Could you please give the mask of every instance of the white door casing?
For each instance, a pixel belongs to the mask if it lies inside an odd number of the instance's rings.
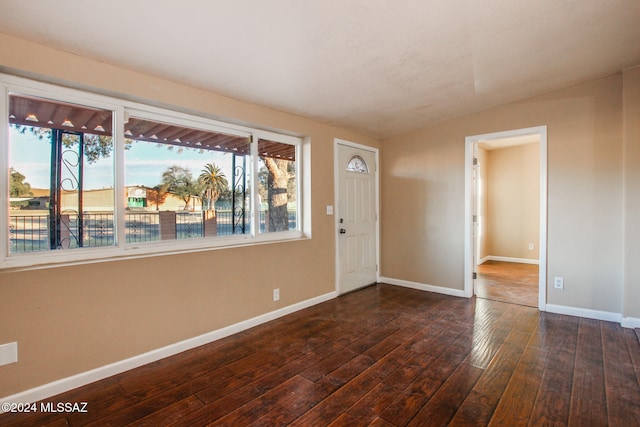
[[[336,212],[337,254],[337,289],[339,293],[344,293],[378,282],[378,238],[377,153],[375,149],[341,141],[336,141],[336,163],[335,167],[337,208]]]

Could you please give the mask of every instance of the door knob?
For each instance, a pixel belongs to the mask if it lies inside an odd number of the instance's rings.
[[[343,228],[340,228],[339,231],[340,234],[345,234],[346,232],[347,231]]]

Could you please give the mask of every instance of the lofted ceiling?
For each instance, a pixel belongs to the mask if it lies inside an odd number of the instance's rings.
[[[0,32],[94,59],[223,94],[227,96],[344,127],[379,139],[434,123],[609,75],[640,63],[640,0],[429,0],[233,0],[114,0],[90,3],[85,0],[29,1],[0,0]]]

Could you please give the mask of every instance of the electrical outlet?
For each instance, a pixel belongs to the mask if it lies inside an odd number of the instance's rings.
[[[534,249],[534,245],[533,243],[529,243],[528,246],[528,250],[533,251]]]
[[[564,281],[563,277],[556,277],[558,276],[554,277],[554,288],[557,289],[563,290],[564,288]]]
[[[14,363],[18,361],[18,355],[17,342],[8,343],[0,345],[0,366],[9,364]]]
[[[280,297],[280,292],[279,288],[277,288],[273,290],[273,301],[279,301]]]

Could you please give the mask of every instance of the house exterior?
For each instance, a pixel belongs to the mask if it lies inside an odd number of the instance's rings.
[[[83,88],[116,96],[144,99],[150,103],[248,122],[267,128],[284,129],[310,139],[310,236],[262,245],[159,254],[150,256],[0,271],[0,343],[18,341],[20,362],[0,367],[0,396],[14,396],[44,386],[51,394],[64,388],[99,378],[149,360],[139,356],[152,353],[156,358],[179,350],[183,342],[193,346],[268,319],[336,296],[336,235],[334,217],[326,213],[335,204],[333,168],[335,138],[380,150],[380,278],[431,286],[449,293],[463,290],[464,280],[465,136],[543,125],[548,127],[548,230],[547,277],[563,276],[567,282],[564,291],[555,291],[547,279],[547,305],[566,313],[617,321],[629,326],[640,326],[640,247],[640,163],[640,67],[541,96],[440,123],[383,140],[376,139],[350,131],[60,51],[0,33],[0,71]],[[280,301],[272,301],[273,288],[279,288]]]
[[[131,209],[160,210],[189,210],[193,211],[198,210],[202,210],[202,201],[200,197],[196,196],[192,196],[190,200],[189,206],[185,206],[185,202],[179,197],[170,193],[156,206],[153,198],[147,197],[148,193],[157,191],[154,189],[142,186],[131,186],[125,187],[126,195],[126,208]],[[115,196],[113,188],[84,190],[83,195],[83,212],[108,212],[113,211],[114,198]],[[38,196],[17,198],[11,198],[11,202],[30,202],[23,210],[29,210],[38,209],[46,211],[49,201],[48,190],[35,189],[38,194],[47,194]],[[62,194],[62,204],[65,205],[65,198],[77,199],[77,192],[67,192]],[[19,208],[15,208],[14,211],[19,211]]]

